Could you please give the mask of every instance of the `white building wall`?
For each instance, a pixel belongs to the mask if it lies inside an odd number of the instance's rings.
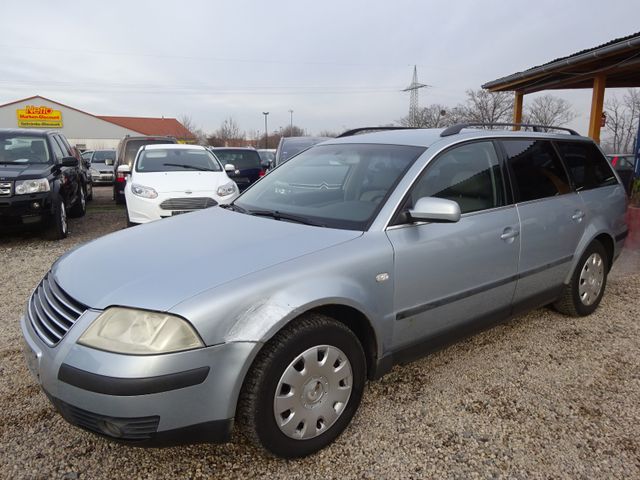
[[[18,128],[17,109],[24,109],[27,105],[46,106],[62,112],[62,128],[51,128],[51,130],[60,131],[69,141],[73,145],[82,145],[89,149],[96,148],[111,148],[117,146],[120,139],[126,135],[140,135],[140,133],[111,123],[100,119],[94,116],[39,97],[35,97],[22,102],[14,103],[0,107],[0,128]]]

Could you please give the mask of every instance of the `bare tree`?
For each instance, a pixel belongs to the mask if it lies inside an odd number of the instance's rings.
[[[205,132],[199,128],[189,115],[183,114],[178,119],[184,128],[193,134],[196,138],[196,143],[200,145],[207,145],[207,138]]]
[[[222,124],[212,135],[207,138],[209,144],[217,146],[243,146],[246,142],[245,137],[245,133],[241,131],[239,126],[232,116],[224,120]]]
[[[326,130],[321,130],[318,134],[318,136],[323,137],[336,137],[341,134],[334,131],[325,129]]]
[[[400,126],[423,128],[440,128],[449,125],[450,121],[448,117],[448,112],[445,106],[438,104],[432,104],[419,110],[413,119],[410,115],[408,115],[399,120]]]
[[[612,153],[629,153],[634,152],[640,112],[640,90],[636,89],[628,89],[622,97],[614,96],[606,101],[605,106],[607,117],[605,128],[608,134],[606,138],[603,142],[603,148]]]
[[[480,90],[466,90],[467,99],[464,105],[459,106],[459,110],[460,120],[468,122],[481,123],[492,123],[509,122],[512,118],[514,99],[513,94],[509,92],[490,92],[481,88]]]
[[[524,117],[524,123],[529,123],[547,126],[559,126],[564,125],[574,120],[577,116],[570,103],[563,99],[548,94],[537,98],[530,105],[526,107]]]
[[[282,136],[287,137],[291,137],[304,136],[304,130],[301,128],[294,125],[292,126],[291,127],[290,125],[282,129]]]

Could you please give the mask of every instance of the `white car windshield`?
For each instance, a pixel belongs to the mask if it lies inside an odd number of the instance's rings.
[[[210,153],[203,149],[152,149],[141,151],[134,170],[141,173],[164,172],[212,171],[217,172],[222,171],[219,163]]]

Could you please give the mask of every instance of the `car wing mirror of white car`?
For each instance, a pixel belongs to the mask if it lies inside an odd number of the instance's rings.
[[[119,173],[126,174],[130,174],[131,172],[131,167],[127,164],[122,165],[118,166],[117,171]]]
[[[461,214],[459,203],[451,200],[434,197],[420,197],[417,201],[413,209],[408,210],[412,221],[450,222],[459,222]]]
[[[230,172],[234,172],[236,169],[234,165],[228,163],[224,165],[224,167],[225,171]]]

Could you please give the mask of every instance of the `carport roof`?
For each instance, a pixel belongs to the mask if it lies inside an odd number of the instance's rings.
[[[526,94],[548,89],[567,89],[592,88],[594,75],[606,75],[606,86],[610,88],[624,88],[640,86],[640,31],[631,35],[615,39],[604,44],[553,60],[547,63],[488,82],[481,87],[491,91],[517,91]]]

